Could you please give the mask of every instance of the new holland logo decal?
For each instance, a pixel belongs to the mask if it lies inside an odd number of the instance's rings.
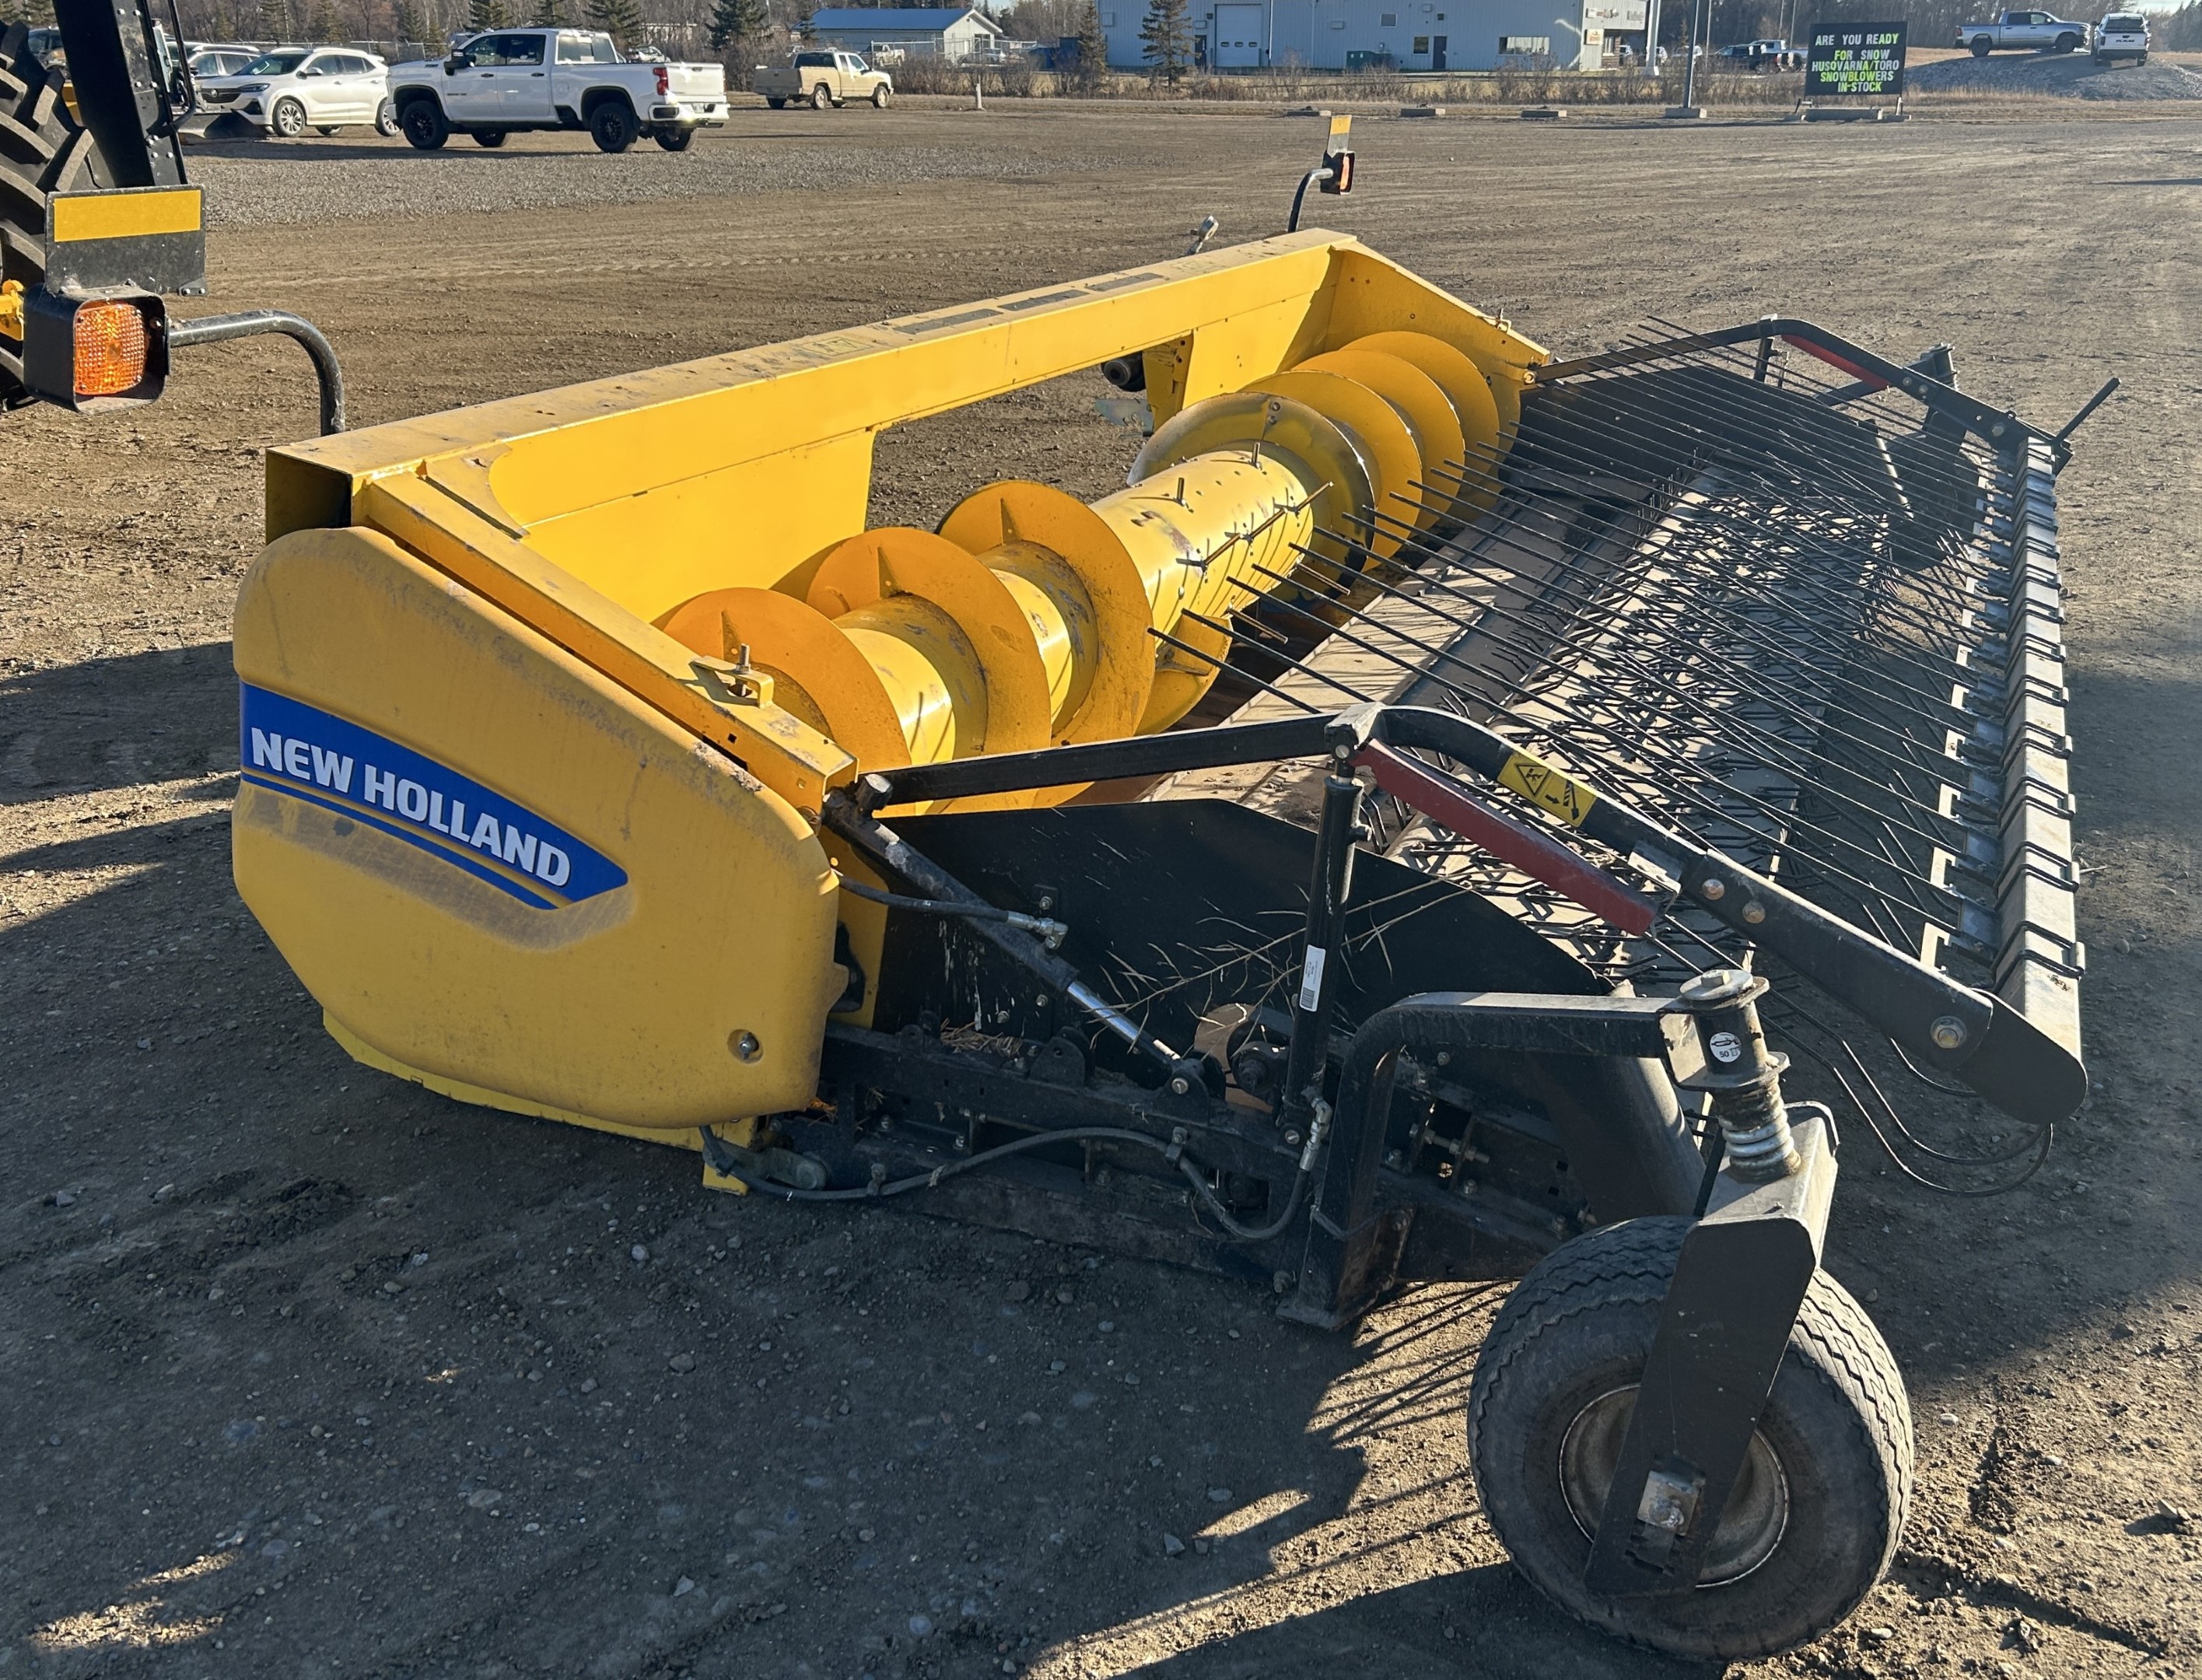
[[[288,697],[248,684],[241,685],[240,773],[246,782],[331,810],[407,841],[539,908],[555,909],[602,894],[626,883],[625,870],[579,838],[462,774],[353,723]]]

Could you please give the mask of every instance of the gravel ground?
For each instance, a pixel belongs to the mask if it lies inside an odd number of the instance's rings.
[[[1262,1289],[885,1210],[849,1214],[707,1194],[691,1154],[452,1105],[347,1062],[230,887],[227,817],[238,758],[229,612],[261,539],[261,445],[309,431],[313,394],[295,345],[256,340],[189,352],[161,404],[105,421],[37,410],[7,416],[0,492],[0,1676],[50,1680],[979,1679],[1013,1669],[1051,1679],[1710,1680],[1598,1636],[1548,1609],[1505,1564],[1465,1476],[1461,1408],[1497,1290],[1416,1289],[1339,1336],[1281,1323]],[[1808,315],[1901,358],[1951,339],[1967,388],[2053,425],[2112,371],[2128,384],[2087,426],[2060,486],[2093,1099],[2034,1182],[1994,1202],[1949,1204],[1905,1183],[1861,1136],[1845,1155],[1826,1264],[1872,1312],[1904,1366],[1920,1443],[1919,1490],[1895,1572],[1845,1629],[1732,1680],[2178,1680],[2202,1671],[2202,556],[2191,508],[2202,406],[2202,110],[2174,104],[1982,115],[1887,126],[1370,123],[1357,192],[1322,215],[1566,354],[1599,349],[1653,313],[1708,327],[1775,311]],[[1316,138],[1309,123],[1054,107],[972,121],[917,110],[782,127],[774,158],[823,142],[961,153],[996,176],[526,211],[217,229],[205,310],[293,308],[331,333],[365,424],[1129,267],[1173,251],[1204,211],[1237,240],[1275,229]],[[1095,416],[1089,374],[881,435],[874,517],[926,522],[991,476],[1047,478],[1089,498],[1121,481],[1133,441]],[[268,191],[348,206],[320,178],[363,153],[339,140],[286,151]],[[735,135],[669,160],[574,156],[570,168],[716,162],[755,144]]]
[[[216,143],[192,149],[191,175],[208,187],[210,227],[233,227],[542,210],[602,204],[823,192],[939,181],[1027,179],[1070,168],[1082,173],[1108,167],[1100,158],[1039,158],[999,149],[887,140],[824,133],[825,125],[792,113],[757,133],[739,127],[675,155],[647,143],[618,156],[601,155],[584,134],[518,134],[494,152],[456,136],[447,150],[426,154],[362,128],[320,140]],[[838,113],[837,129],[869,118],[865,113]]]
[[[1970,91],[1991,94],[2024,94],[2115,101],[2202,100],[2202,74],[2179,64],[2158,61],[2138,66],[2127,62],[2107,67],[2096,65],[2086,52],[2066,55],[1997,55],[1980,59],[1960,56],[1913,68],[1908,74],[1909,90],[1928,93]]]

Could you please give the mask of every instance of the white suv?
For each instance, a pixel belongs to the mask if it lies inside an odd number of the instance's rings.
[[[374,124],[385,134],[396,133],[395,112],[388,98],[387,65],[380,57],[349,48],[286,46],[271,50],[237,74],[203,79],[198,83],[200,106],[212,115],[233,114],[284,138],[296,138],[312,127],[326,136],[350,124]]]
[[[2147,62],[2150,38],[2147,20],[2139,14],[2105,15],[2098,23],[2094,32],[2093,62],[2101,67],[2112,64],[2121,58],[2130,58],[2140,65]]]

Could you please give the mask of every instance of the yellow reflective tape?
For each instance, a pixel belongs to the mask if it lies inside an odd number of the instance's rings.
[[[203,226],[203,195],[197,187],[56,196],[51,201],[55,243],[198,232]]]
[[[1332,144],[1331,150],[1336,150],[1339,144],[1349,138],[1352,119],[1350,115],[1337,115],[1331,117],[1329,127],[1329,137]]]
[[[1510,755],[1497,778],[1501,785],[1516,793],[1573,826],[1580,826],[1597,802],[1596,793],[1550,764],[1528,754],[1517,752]]]

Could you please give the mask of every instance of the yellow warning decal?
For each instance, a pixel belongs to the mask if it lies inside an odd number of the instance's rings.
[[[57,243],[198,232],[203,225],[203,195],[197,187],[56,195],[50,200],[54,240]]]
[[[1510,756],[1497,778],[1498,782],[1573,826],[1580,826],[1597,802],[1598,797],[1588,787],[1576,781],[1556,768],[1532,756],[1516,752]]]

